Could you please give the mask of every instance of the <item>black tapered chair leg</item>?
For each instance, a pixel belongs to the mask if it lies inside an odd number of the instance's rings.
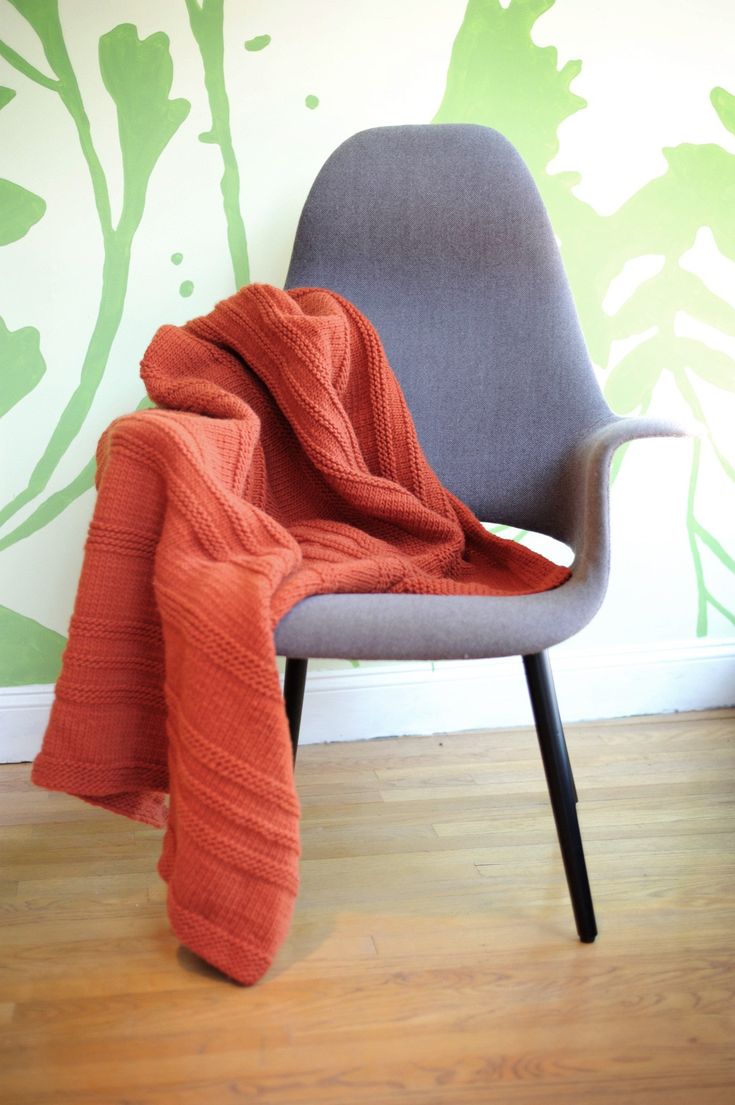
[[[284,703],[288,721],[294,761],[295,762],[297,752],[306,677],[307,673],[308,658],[286,658],[284,685]]]
[[[592,943],[598,934],[576,808],[576,792],[557,702],[551,669],[546,651],[522,657],[547,782],[578,933],[581,942]]]

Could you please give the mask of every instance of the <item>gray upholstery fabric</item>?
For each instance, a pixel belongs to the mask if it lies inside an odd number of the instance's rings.
[[[339,147],[323,167],[307,199],[296,238],[286,286],[324,286],[344,295],[363,311],[376,327],[405,394],[426,456],[444,483],[482,518],[543,532],[568,543],[575,551],[573,580],[553,592],[512,598],[379,595],[319,596],[304,600],[276,628],[276,651],[287,656],[369,659],[486,657],[539,651],[574,634],[591,619],[603,599],[608,573],[607,475],[613,448],[632,437],[682,432],[672,424],[614,417],[596,384],[549,222],[529,172],[510,143],[490,128],[465,124],[388,127],[360,132]]]
[[[276,648],[279,655],[360,659],[447,659],[492,657],[539,652],[572,636],[591,620],[603,600],[609,573],[609,537],[608,476],[612,455],[619,445],[635,438],[655,436],[678,436],[684,431],[674,423],[663,420],[620,418],[586,437],[575,450],[570,483],[571,507],[574,529],[570,542],[575,554],[572,579],[560,588],[534,595],[509,597],[384,595],[320,595],[302,601],[281,620],[276,630]]]

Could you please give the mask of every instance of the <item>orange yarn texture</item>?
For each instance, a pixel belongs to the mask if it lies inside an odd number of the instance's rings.
[[[158,870],[167,883],[171,926],[183,944],[235,979],[252,984],[264,974],[288,931],[298,887],[299,813],[288,730],[276,665],[273,631],[280,618],[303,597],[330,592],[524,594],[559,586],[570,573],[519,545],[489,535],[466,507],[442,486],[421,451],[404,399],[372,326],[350,303],[320,288],[285,292],[267,285],[250,285],[183,327],[164,326],[157,332],[142,362],[142,376],[157,407],[114,420],[98,443],[97,499],[52,714],[32,775],[33,781],[166,830]]]

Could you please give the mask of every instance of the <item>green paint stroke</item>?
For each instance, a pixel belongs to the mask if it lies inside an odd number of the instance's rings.
[[[123,203],[118,225],[113,225],[107,181],[92,139],[90,124],[62,33],[57,0],[9,0],[38,34],[55,78],[47,77],[0,40],[0,55],[30,80],[57,93],[72,117],[92,184],[104,247],[101,293],[97,317],[82,364],[80,378],[25,489],[0,512],[0,525],[44,490],[57,465],[83,425],[107,365],[110,351],[121,322],[129,276],[131,246],[143,214],[147,185],[158,158],[190,110],[187,100],[169,100],[173,69],[166,35],[157,32],[141,42],[133,25],[121,24],[99,39],[99,62],[103,81],[116,106],[123,167]]]
[[[94,455],[67,485],[48,497],[14,530],[0,539],[0,551],[30,536],[50,523],[85,492],[94,486],[96,467],[96,459]],[[146,394],[140,401],[135,409],[138,411],[153,408],[155,405]]]
[[[46,209],[46,203],[41,197],[15,183],[5,179],[0,179],[0,247],[22,239],[34,224],[40,220]]]
[[[67,640],[60,634],[32,619],[0,605],[0,686],[17,686],[38,683],[54,683],[60,671],[62,653]]]
[[[190,280],[185,280],[180,284],[179,289],[179,294],[183,297],[188,298],[193,293],[194,289],[194,283]]]
[[[224,78],[224,53],[223,0],[202,0],[201,6],[197,0],[186,0],[191,30],[201,54],[211,116],[211,129],[200,135],[200,141],[219,146],[223,164],[223,173],[220,184],[227,229],[227,237],[236,286],[240,287],[250,282],[250,275],[246,231],[240,207],[240,176],[231,135],[229,102]]]
[[[681,311],[730,335],[735,334],[735,311],[697,277],[683,270],[680,263],[702,226],[710,227],[720,252],[735,260],[735,155],[715,144],[685,144],[664,151],[668,166],[665,174],[649,182],[612,215],[602,216],[572,193],[580,175],[573,173],[549,174],[547,166],[558,150],[558,126],[586,103],[569,89],[582,64],[575,60],[558,69],[556,49],[536,47],[530,35],[534,24],[555,0],[515,0],[505,9],[495,0],[470,0],[452,52],[444,95],[433,122],[470,122],[491,126],[505,134],[521,152],[536,180],[557,235],[585,336],[593,358],[600,366],[609,363],[611,342],[656,328],[651,337],[631,350],[610,372],[605,386],[608,400],[618,413],[645,412],[665,374],[672,377],[690,409],[706,429],[708,444],[727,477],[735,479],[735,469],[708,427],[695,387],[697,378],[727,392],[735,391],[735,361],[719,351],[675,333],[675,317]],[[713,533],[706,530],[697,519],[694,507],[700,474],[699,450],[694,450],[688,498],[687,525],[698,595],[697,633],[707,633],[707,610],[710,605],[732,621],[734,613],[708,589],[698,549],[702,543],[729,569],[734,561]],[[611,319],[601,307],[610,283],[629,259],[656,253],[666,258],[660,274],[640,286]],[[735,95],[718,87],[710,97],[724,128],[735,134]],[[624,454],[616,456],[616,473]]]
[[[312,94],[308,94],[305,98],[304,102],[306,107],[312,110],[317,108],[320,102],[318,97]]]
[[[245,50],[251,52],[259,52],[266,48],[271,43],[271,36],[267,34],[263,34],[245,41],[244,46]]]
[[[6,86],[0,86],[0,111],[16,96],[16,91]]]
[[[171,255],[170,260],[172,264],[179,266],[183,260],[183,253],[179,252],[176,252]]]
[[[26,327],[13,331],[9,331],[2,318],[0,318],[0,371],[2,375],[2,392],[0,396],[0,418],[36,387],[46,371],[46,365],[40,349],[40,335],[38,330],[32,327]]]
[[[78,475],[63,488],[47,497],[33,512],[28,518],[0,540],[0,551],[30,536],[47,525],[62,513],[78,498],[93,487],[96,464],[93,457]]]

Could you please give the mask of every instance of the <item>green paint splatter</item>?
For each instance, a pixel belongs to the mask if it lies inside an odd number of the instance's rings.
[[[83,425],[103,375],[122,317],[129,275],[131,246],[143,214],[148,182],[157,159],[190,110],[187,100],[169,100],[173,71],[166,34],[156,33],[141,41],[131,23],[117,26],[99,40],[99,61],[103,81],[116,106],[123,167],[123,202],[118,226],[113,226],[107,180],[92,140],[91,129],[60,24],[57,0],[30,3],[26,0],[8,0],[36,31],[55,78],[43,74],[0,40],[0,56],[34,82],[57,93],[72,118],[91,179],[103,240],[104,258],[99,309],[81,369],[80,378],[25,489],[0,511],[0,525],[44,490],[57,465]]]
[[[67,640],[63,636],[32,619],[0,605],[0,686],[17,686],[35,683],[52,683],[57,679],[61,664],[61,656]]]
[[[34,388],[46,372],[46,365],[40,350],[40,335],[38,330],[32,327],[27,327],[13,331],[8,330],[2,318],[0,318],[0,364],[3,374],[3,385],[0,397],[0,418]]]
[[[6,86],[0,86],[0,111],[16,96],[16,91]]]
[[[630,351],[609,374],[605,388],[608,400],[619,413],[645,412],[664,374],[672,377],[695,418],[706,423],[690,374],[728,391],[735,390],[735,362],[723,353],[675,333],[675,318],[680,310],[731,335],[735,334],[735,310],[679,265],[701,226],[710,227],[720,251],[735,260],[735,156],[718,145],[683,145],[664,151],[668,172],[647,184],[612,215],[603,216],[571,193],[581,177],[573,173],[550,174],[546,167],[558,150],[558,126],[586,103],[569,89],[581,66],[577,60],[558,70],[556,49],[534,46],[531,34],[534,23],[556,0],[515,0],[505,9],[495,0],[470,0],[452,51],[445,92],[433,122],[470,122],[491,126],[505,134],[520,151],[533,173],[557,235],[587,343],[594,361],[602,366],[608,364],[612,342],[656,327],[656,334]],[[689,494],[688,527],[699,601],[697,633],[706,633],[709,604],[733,622],[734,613],[710,593],[705,581],[698,546],[703,542],[727,568],[733,562],[716,537],[698,522],[694,507],[701,470],[695,450]],[[666,261],[659,275],[641,285],[612,318],[601,308],[609,285],[628,259],[661,253]],[[735,134],[735,96],[719,87],[712,92],[712,104],[724,126]],[[735,480],[735,469],[708,429],[708,444],[725,474]],[[615,457],[614,474],[618,472],[623,454]]]
[[[267,34],[263,34],[245,41],[244,46],[245,50],[251,52],[259,52],[268,46],[271,41],[271,36]]]
[[[171,255],[170,260],[175,265],[180,265],[183,259],[183,253],[179,252],[176,252]]]
[[[223,173],[220,184],[226,221],[228,242],[236,285],[240,287],[250,281],[246,231],[240,208],[240,177],[231,134],[229,102],[224,77],[224,55],[223,0],[202,0],[201,7],[197,0],[186,0],[191,30],[201,54],[211,116],[211,129],[199,136],[201,142],[219,145],[223,164]]]
[[[304,102],[306,107],[312,110],[318,107],[320,102],[318,97],[312,94],[308,94],[305,98]]]
[[[40,220],[46,209],[46,202],[39,196],[17,184],[5,179],[0,179],[0,246],[14,242],[25,236],[33,225]]]
[[[192,295],[194,288],[194,283],[190,280],[185,280],[180,284],[179,289],[179,294],[183,297],[187,298]]]

